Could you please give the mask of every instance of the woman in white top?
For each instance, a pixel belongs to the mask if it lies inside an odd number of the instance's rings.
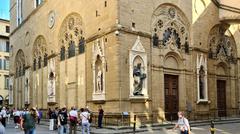
[[[89,113],[87,108],[85,108],[83,112],[80,114],[82,126],[82,134],[86,133],[85,132],[85,129],[87,129],[87,134],[90,134],[90,125],[89,121],[90,117],[90,113]]]
[[[190,126],[188,121],[189,120],[184,117],[184,113],[182,112],[178,112],[178,118],[179,116],[178,121],[177,123],[173,129],[174,130],[177,128],[181,129],[180,130],[180,134],[190,134]]]

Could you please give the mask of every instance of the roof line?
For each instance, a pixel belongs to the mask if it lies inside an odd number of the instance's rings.
[[[240,14],[240,8],[234,7],[227,5],[219,3],[219,1],[217,0],[212,0],[212,1],[218,8],[229,11],[233,12],[238,13]]]

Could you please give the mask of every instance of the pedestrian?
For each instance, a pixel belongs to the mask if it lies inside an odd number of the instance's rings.
[[[54,130],[57,130],[58,129],[57,125],[58,127],[58,119],[57,121],[59,109],[57,106],[54,111],[53,110],[51,117],[52,115],[52,119],[54,119]]]
[[[1,122],[2,120],[1,116],[0,118],[0,134],[5,134],[5,128],[2,124]]]
[[[104,114],[104,109],[103,111],[101,104],[99,107],[98,121],[98,128],[102,128],[102,121]]]
[[[68,134],[68,123],[67,125],[68,118],[67,109],[68,108],[64,107],[59,111],[58,116],[58,134]]]
[[[21,114],[19,110],[14,108],[13,113],[14,121],[16,130],[19,126],[20,124],[20,116]]]
[[[70,125],[69,123],[70,127],[70,134],[76,134],[77,126],[78,115],[77,111],[75,107],[71,107],[71,112],[70,110],[69,115]]]
[[[173,129],[174,130],[177,128],[179,128],[180,132],[180,134],[190,134],[191,130],[190,132],[190,127],[188,119],[187,120],[184,116],[184,113],[182,112],[178,112],[178,121]]]
[[[2,117],[1,121],[3,126],[6,127],[6,120],[7,116],[6,109],[4,106],[1,111],[1,117]]]
[[[85,132],[85,130],[87,130],[87,134],[90,134],[90,125],[89,121],[90,117],[90,112],[89,114],[87,107],[86,109],[85,107],[84,112],[83,111],[80,115],[82,127],[82,134],[86,133]]]
[[[52,109],[50,107],[48,110],[48,118],[51,119],[52,119]]]
[[[6,111],[7,117],[7,124],[11,124],[10,123],[11,112],[9,108],[8,107]]]
[[[37,116],[37,112],[36,108],[32,108],[31,107],[30,112],[25,111],[27,112],[21,117],[21,125],[20,125],[25,134],[35,134],[36,122],[38,117]]]
[[[41,110],[40,108],[38,111],[38,124],[40,124],[41,119],[43,115],[42,111]]]

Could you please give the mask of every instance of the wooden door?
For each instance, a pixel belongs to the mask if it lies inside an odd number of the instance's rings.
[[[177,120],[178,118],[177,113],[179,109],[179,103],[178,86],[178,76],[174,75],[164,75],[164,80],[165,102],[165,114],[166,120]]]
[[[218,115],[220,117],[225,117],[227,115],[226,112],[226,81],[224,80],[217,80],[217,99]]]

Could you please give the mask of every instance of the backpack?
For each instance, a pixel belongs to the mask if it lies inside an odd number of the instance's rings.
[[[74,124],[78,123],[77,122],[77,118],[73,116],[70,116],[69,118],[71,123]]]
[[[23,114],[24,124],[23,122],[23,127],[24,129],[28,129],[35,128],[35,121],[34,117],[30,114],[25,114],[24,116]]]

